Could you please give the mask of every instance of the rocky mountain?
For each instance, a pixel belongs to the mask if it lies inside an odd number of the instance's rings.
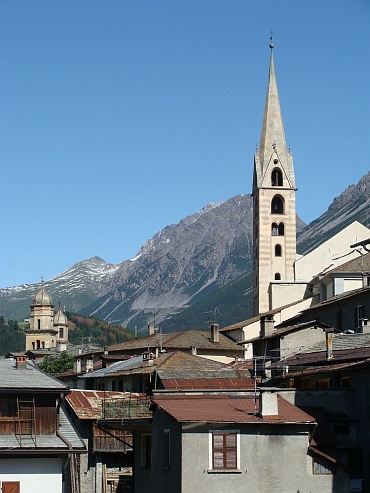
[[[49,281],[45,281],[45,288],[51,295],[56,306],[60,301],[62,309],[64,307],[72,312],[80,310],[84,306],[88,305],[103,293],[104,286],[109,286],[113,275],[119,268],[120,264],[116,265],[110,264],[98,257],[94,257],[75,264],[71,267]],[[20,286],[0,289],[0,310],[5,319],[21,320],[29,316],[29,307],[33,297],[40,288],[41,284],[25,284]]]
[[[304,254],[310,251],[316,246],[322,243],[355,220],[370,228],[370,171],[364,176],[362,177],[357,185],[351,185],[339,196],[335,198],[326,212],[303,229],[297,236],[297,250],[300,254]]]
[[[240,195],[218,204],[210,204],[195,214],[187,217],[175,225],[167,226],[142,246],[135,258],[116,265],[108,264],[97,257],[77,263],[66,271],[45,283],[56,304],[60,301],[69,311],[76,311],[128,327],[142,329],[151,319],[164,326],[182,316],[175,313],[183,312],[189,322],[189,313],[197,306],[205,312],[223,303],[228,312],[225,325],[244,318],[251,290],[249,276],[251,265],[252,243],[252,199],[250,195]],[[352,185],[333,201],[327,212],[306,226],[297,218],[298,242],[297,247],[298,253],[306,253],[355,219],[370,227],[370,172],[356,185]],[[21,319],[28,316],[31,300],[39,285],[24,285],[17,287],[0,289],[0,313],[7,319]]]

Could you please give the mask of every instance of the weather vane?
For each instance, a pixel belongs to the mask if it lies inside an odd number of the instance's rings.
[[[273,32],[271,29],[270,34],[270,42],[269,46],[272,50],[274,46],[274,45],[272,41],[273,39]]]

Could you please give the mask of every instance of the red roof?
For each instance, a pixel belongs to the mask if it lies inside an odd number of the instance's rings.
[[[250,389],[254,387],[254,380],[251,378],[219,378],[207,379],[203,378],[199,379],[182,379],[180,378],[174,379],[160,378],[164,388],[168,390],[181,389],[185,390],[188,389]]]
[[[259,395],[255,400],[253,392],[247,396],[235,395],[183,395],[155,396],[153,399],[154,404],[171,416],[179,422],[204,422],[227,423],[272,423],[276,424],[291,423],[314,423],[315,419],[297,407],[278,396],[278,417],[262,417],[258,414],[259,410]]]

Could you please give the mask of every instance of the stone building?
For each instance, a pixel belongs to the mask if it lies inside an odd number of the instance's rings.
[[[60,351],[65,350],[68,343],[68,324],[67,319],[59,307],[55,314],[51,295],[45,289],[43,281],[41,288],[32,300],[30,308],[30,327],[26,331],[26,351],[46,349],[55,349]]]

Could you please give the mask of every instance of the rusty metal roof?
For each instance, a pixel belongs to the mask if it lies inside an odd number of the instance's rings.
[[[153,401],[156,406],[171,416],[179,422],[247,423],[256,424],[268,423],[281,424],[288,423],[292,424],[305,423],[314,423],[315,419],[311,416],[279,396],[277,396],[278,402],[278,417],[261,417],[258,413],[258,400],[257,403],[252,392],[247,396],[221,394],[201,395],[163,395],[154,397]]]
[[[146,394],[125,392],[102,391],[90,390],[72,390],[71,394],[66,396],[66,400],[79,419],[84,420],[94,420],[103,418],[103,405],[108,401],[111,403],[115,401],[120,402],[124,401],[128,402],[134,400],[136,401],[141,400],[147,402]]]

